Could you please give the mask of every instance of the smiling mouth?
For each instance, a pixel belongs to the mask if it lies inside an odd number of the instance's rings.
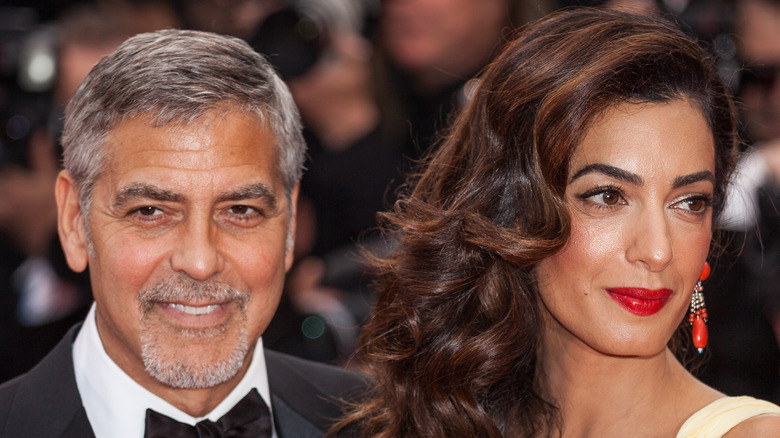
[[[212,313],[220,307],[220,305],[215,304],[203,306],[191,306],[180,304],[174,303],[170,303],[167,305],[176,310],[180,311],[189,315],[204,315]]]
[[[659,289],[629,288],[608,288],[606,291],[612,299],[625,309],[631,313],[640,316],[650,316],[660,311],[668,301],[673,292],[669,289]]]
[[[208,304],[196,305],[195,303],[169,302],[158,302],[155,307],[163,312],[161,313],[167,316],[167,322],[176,326],[191,328],[205,328],[223,324],[229,319],[232,311],[237,309],[232,301],[216,303],[212,301]]]

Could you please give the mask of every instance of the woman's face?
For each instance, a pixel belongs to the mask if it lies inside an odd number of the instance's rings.
[[[622,104],[608,110],[598,118],[572,156],[566,191],[572,226],[570,239],[562,250],[541,262],[536,269],[541,299],[548,313],[545,344],[555,343],[569,348],[573,345],[612,355],[647,356],[662,352],[687,310],[693,288],[705,262],[711,237],[712,207],[715,177],[715,154],[712,134],[699,110],[688,101],[682,99],[660,104]]]

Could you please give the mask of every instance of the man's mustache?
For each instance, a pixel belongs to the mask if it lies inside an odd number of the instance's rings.
[[[237,289],[225,283],[215,281],[201,282],[185,276],[175,276],[161,281],[150,288],[142,290],[138,299],[143,314],[150,312],[155,305],[162,302],[193,303],[215,304],[229,302],[235,302],[242,310],[249,299],[249,293]]]

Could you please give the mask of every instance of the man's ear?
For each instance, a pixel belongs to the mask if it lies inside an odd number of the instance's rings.
[[[288,208],[291,208],[290,216],[290,220],[287,241],[287,245],[285,257],[285,272],[288,272],[292,266],[294,259],[294,245],[296,234],[297,212],[297,206],[300,183],[297,183],[293,189],[289,202]]]
[[[64,170],[58,174],[55,186],[55,193],[58,215],[58,234],[69,266],[73,271],[80,272],[84,271],[87,267],[89,255],[87,235],[83,216],[80,205],[78,191],[68,171]]]

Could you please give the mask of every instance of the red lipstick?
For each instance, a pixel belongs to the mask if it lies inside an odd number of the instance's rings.
[[[606,291],[612,299],[628,311],[639,316],[647,316],[655,314],[662,309],[673,292],[669,289],[659,289],[655,290],[640,288],[608,288]]]

